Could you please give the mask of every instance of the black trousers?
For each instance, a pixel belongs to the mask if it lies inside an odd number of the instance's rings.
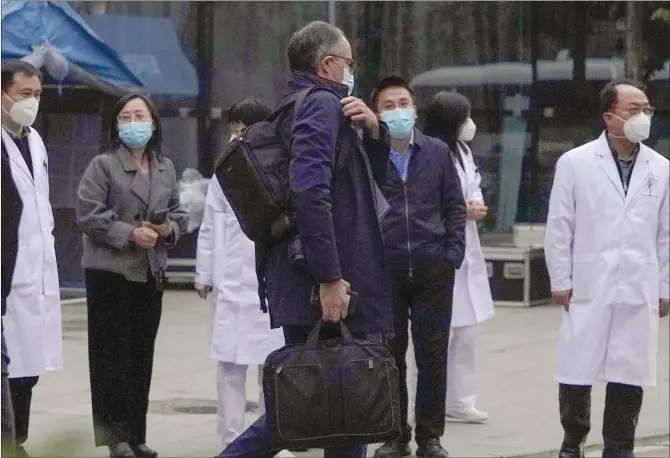
[[[147,283],[131,282],[121,275],[105,271],[87,269],[85,275],[87,295],[89,360],[93,420],[96,446],[110,445],[121,442],[137,445],[145,443],[146,433],[146,419],[153,365],[154,347],[162,310],[162,291],[157,290],[155,282],[151,276]]]
[[[2,327],[1,345],[2,349],[1,358],[2,385],[1,414],[1,429],[2,445],[1,452],[3,456],[11,456],[14,451],[16,435],[15,434],[15,426],[13,408],[9,385],[8,374],[8,370],[9,358],[4,337],[4,324]]]
[[[411,428],[408,423],[408,396],[406,354],[409,342],[408,321],[411,320],[411,329],[418,373],[416,403],[416,439],[418,444],[425,439],[442,437],[445,429],[445,412],[448,346],[452,312],[454,277],[454,268],[447,263],[413,271],[411,278],[407,270],[395,270],[391,267],[391,281],[393,293],[395,320],[394,325],[395,337],[390,341],[399,371],[400,387],[401,421],[403,426],[402,442],[408,443],[411,439]]]
[[[22,446],[27,440],[28,436],[32,391],[34,387],[37,383],[39,378],[37,375],[32,377],[9,378],[9,386],[12,402],[16,439],[16,447]]]
[[[611,382],[606,385],[606,394],[602,433],[604,443],[603,458],[633,458],[635,435],[643,400],[643,387]],[[577,385],[559,384],[559,401],[560,417],[564,432],[564,438],[562,446],[563,456],[579,456],[572,452],[582,447],[591,428],[591,385]]]

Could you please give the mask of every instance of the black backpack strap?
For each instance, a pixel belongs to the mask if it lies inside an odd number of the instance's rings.
[[[351,138],[349,126],[349,121],[346,117],[342,116],[342,120],[338,134],[336,145],[336,152],[337,156],[336,160],[335,171],[339,172],[345,167],[347,159],[351,150]]]
[[[343,169],[350,152],[351,147],[350,132],[348,128],[349,122],[347,118],[343,116],[340,126],[336,142],[336,157],[334,170],[339,171]],[[295,124],[296,117],[299,110],[307,95],[318,90],[324,90],[318,86],[312,86],[312,87],[295,92],[285,99],[275,111],[267,120],[273,119],[281,112],[291,106],[293,107],[293,116],[292,125]],[[288,144],[286,148],[288,151]]]

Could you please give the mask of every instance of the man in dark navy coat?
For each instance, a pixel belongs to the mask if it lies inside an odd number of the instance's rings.
[[[318,88],[308,94],[293,120],[293,113],[288,113],[279,124],[279,130],[290,149],[289,183],[292,207],[305,261],[301,266],[293,257],[295,245],[290,239],[273,247],[266,257],[265,280],[272,327],[283,326],[286,344],[303,343],[319,318],[332,322],[344,320],[354,337],[379,342],[389,338],[393,331],[392,301],[380,222],[388,205],[377,186],[383,185],[388,171],[389,149],[388,131],[363,101],[351,96],[356,68],[350,44],[340,29],[323,22],[312,22],[292,36],[288,49],[288,58],[293,77],[289,84],[288,94],[313,86]],[[220,457],[250,457],[271,456],[266,419],[262,417],[223,452]],[[342,449],[325,449],[325,458],[360,458],[365,456],[366,448],[363,444]],[[336,143],[341,127],[351,147],[343,168],[336,171]],[[356,314],[349,315],[347,308],[349,290],[358,294]],[[317,310],[309,303],[313,288],[319,285],[321,309]]]
[[[5,316],[7,298],[10,292],[18,249],[18,236],[19,224],[23,208],[22,201],[13,178],[7,152],[3,143],[2,145],[1,187],[2,243],[1,285],[2,315]],[[5,343],[4,332],[4,324],[2,330],[2,386],[2,405],[1,418],[2,440],[2,456],[13,456],[15,444],[15,427],[13,411],[8,379],[8,369],[9,359]]]
[[[403,433],[400,439],[383,445],[374,455],[378,458],[398,458],[410,455],[411,428],[408,423],[408,406],[406,354],[408,347],[408,321],[410,317],[418,374],[416,402],[416,441],[418,445],[417,456],[429,458],[445,458],[449,455],[442,447],[439,440],[445,429],[446,369],[455,272],[461,265],[464,257],[465,239],[466,207],[457,170],[447,145],[442,141],[425,135],[415,127],[416,112],[411,88],[401,77],[388,77],[381,82],[372,94],[371,103],[380,118],[387,125],[391,138],[391,156],[388,175],[383,190],[391,208],[383,224],[395,309],[395,337],[391,342],[400,375],[401,420],[403,425]]]

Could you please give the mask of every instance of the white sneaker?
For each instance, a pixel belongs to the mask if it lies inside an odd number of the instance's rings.
[[[275,457],[284,458],[295,458],[295,455],[287,450],[282,450],[282,451],[278,453]]]
[[[486,412],[480,411],[474,408],[470,408],[463,410],[455,410],[447,411],[446,416],[447,421],[455,422],[474,423],[482,423],[488,420],[488,415]]]

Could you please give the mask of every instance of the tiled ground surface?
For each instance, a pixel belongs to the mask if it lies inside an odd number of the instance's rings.
[[[562,435],[557,416],[557,396],[553,376],[555,344],[560,317],[560,310],[552,305],[530,309],[498,309],[496,316],[484,325],[479,345],[480,389],[479,407],[489,413],[490,421],[483,425],[449,424],[443,441],[453,457],[470,457],[535,455],[558,448]],[[222,449],[216,434],[215,403],[215,363],[208,359],[209,304],[187,291],[171,291],[166,296],[162,321],[157,343],[147,442],[160,451],[162,457],[212,457]],[[25,448],[34,456],[107,457],[107,450],[93,447],[86,340],[86,310],[84,305],[68,305],[63,307],[65,370],[43,376],[34,392],[30,437]],[[644,405],[638,429],[638,438],[657,436],[648,446],[641,441],[639,457],[668,456],[667,438],[670,430],[669,405],[669,325],[665,319],[660,333],[658,386],[645,392]],[[604,393],[602,385],[594,390],[593,406],[594,416],[590,444],[599,444]],[[63,437],[78,444],[66,451],[54,452],[53,441]],[[256,374],[249,373],[248,400],[257,400]],[[373,453],[375,447],[369,447],[369,456]],[[247,415],[250,423],[254,415]]]

